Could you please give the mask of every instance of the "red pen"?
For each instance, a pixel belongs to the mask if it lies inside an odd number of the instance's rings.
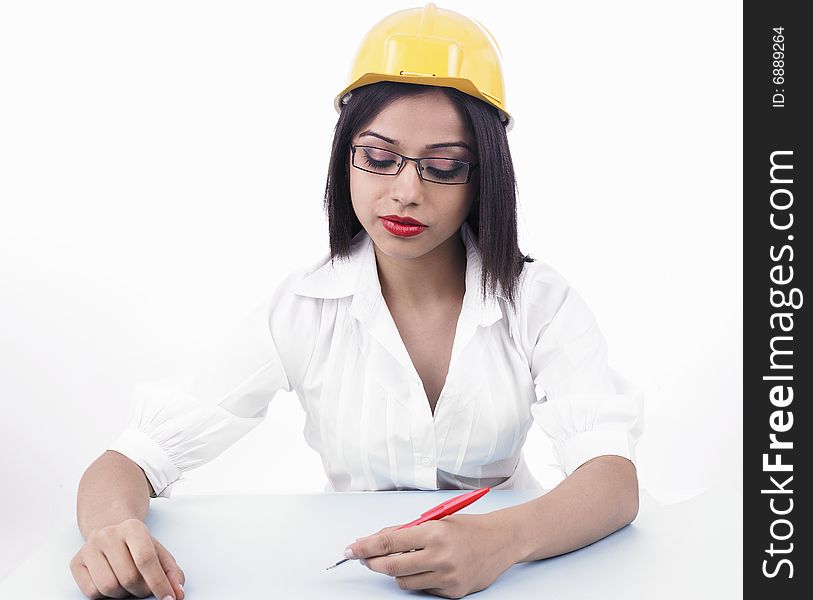
[[[445,501],[423,513],[420,517],[411,522],[398,527],[396,530],[398,530],[416,526],[428,521],[441,519],[458,511],[474,502],[490,491],[490,487],[486,487],[469,492]],[[331,569],[351,559],[344,558],[325,570]]]

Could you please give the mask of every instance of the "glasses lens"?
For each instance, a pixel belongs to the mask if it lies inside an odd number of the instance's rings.
[[[379,148],[357,146],[354,155],[354,166],[372,172],[382,174],[393,174],[397,172],[401,160],[399,156],[391,152]]]
[[[444,184],[454,184],[467,183],[469,174],[469,165],[465,162],[452,159],[438,158],[427,158],[421,160],[421,174],[424,180]],[[402,159],[398,154],[379,148],[367,146],[356,146],[353,155],[353,165],[358,168],[370,172],[385,175],[395,175],[398,171]]]
[[[427,180],[439,183],[466,183],[468,176],[468,164],[457,160],[449,159],[432,158],[423,160],[423,169],[422,176]]]

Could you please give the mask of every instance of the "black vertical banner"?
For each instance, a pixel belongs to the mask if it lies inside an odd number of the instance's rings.
[[[744,399],[744,525],[743,569],[745,598],[813,598],[813,568],[809,558],[813,543],[809,530],[813,444],[811,381],[813,368],[810,358],[809,298],[811,214],[811,114],[813,103],[810,91],[813,78],[813,23],[802,15],[805,2],[773,2],[767,1],[744,4]]]

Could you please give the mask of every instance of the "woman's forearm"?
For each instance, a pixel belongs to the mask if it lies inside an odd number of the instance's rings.
[[[152,488],[143,471],[135,462],[117,452],[108,450],[89,466],[80,481],[77,498],[77,522],[84,539],[95,529],[118,523],[130,518],[135,518],[144,521],[148,512]]]
[[[498,511],[513,538],[517,541],[514,562],[526,562],[551,557],[581,548],[629,524],[638,513],[638,484],[636,470],[633,464],[623,457],[607,455],[594,458],[581,466],[550,492],[529,502]]]

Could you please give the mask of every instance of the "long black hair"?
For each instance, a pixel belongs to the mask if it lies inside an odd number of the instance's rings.
[[[525,262],[534,262],[533,258],[522,253],[518,246],[516,208],[516,180],[505,128],[496,108],[455,88],[398,82],[384,81],[353,89],[350,101],[343,106],[335,128],[326,186],[324,208],[328,217],[331,262],[337,258],[349,258],[352,238],[363,228],[352,207],[349,180],[349,155],[352,138],[382,110],[400,97],[417,95],[440,89],[454,104],[474,138],[478,162],[479,192],[466,219],[477,239],[482,261],[481,292],[484,299],[488,292],[495,295],[498,282],[506,298],[513,307],[516,299],[516,287]]]

